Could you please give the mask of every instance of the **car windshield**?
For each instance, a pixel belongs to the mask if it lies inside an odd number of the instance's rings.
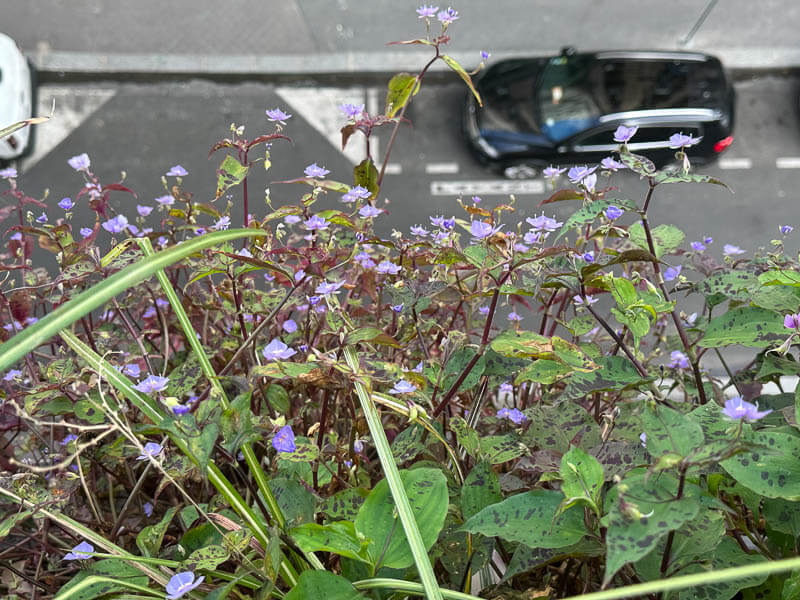
[[[535,97],[536,82],[541,71],[541,65],[535,61],[527,60],[513,60],[502,63],[487,73],[480,83],[480,92],[484,100],[484,105],[480,113],[480,128],[485,131],[504,132],[519,134],[540,134],[541,132],[536,116]]]

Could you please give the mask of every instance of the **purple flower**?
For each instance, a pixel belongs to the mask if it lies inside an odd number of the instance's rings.
[[[181,404],[177,404],[172,406],[172,412],[176,415],[182,415],[188,413],[190,410],[190,406]]]
[[[188,172],[180,165],[174,165],[166,174],[166,176],[173,176],[180,177],[188,175]]]
[[[362,251],[354,257],[354,260],[359,263],[360,266],[365,269],[370,269],[375,267],[376,263],[372,259],[367,253]]]
[[[17,369],[11,369],[4,375],[3,380],[6,381],[11,381],[22,377],[22,371]]]
[[[433,18],[438,10],[439,7],[422,5],[416,11],[420,19],[424,18],[428,19]]]
[[[79,155],[71,157],[68,161],[69,166],[78,171],[87,171],[90,165],[90,161],[89,156],[85,153]]]
[[[646,441],[647,437],[645,432],[641,433],[639,437],[642,447],[645,447],[646,449]]]
[[[405,303],[401,303],[396,305],[391,305],[390,309],[397,313],[401,313],[403,309]]]
[[[610,220],[615,220],[624,214],[624,210],[623,210],[618,207],[614,205],[609,205],[604,211],[605,216]]]
[[[445,218],[442,216],[438,216],[434,217],[429,217],[431,224],[437,227],[444,228],[445,226]]]
[[[164,195],[156,198],[155,199],[156,202],[163,206],[169,206],[173,205],[175,201],[172,195]]]
[[[483,200],[478,196],[472,196],[472,199],[473,203],[478,204]]]
[[[87,238],[93,234],[93,229],[86,227],[84,227],[80,229],[80,233],[83,238]]]
[[[230,227],[231,220],[229,216],[222,216],[213,224],[211,228],[215,230],[226,230]]]
[[[458,12],[448,6],[448,9],[440,11],[436,15],[438,20],[445,26],[449,25],[459,18]]]
[[[74,441],[78,439],[77,435],[73,434],[69,434],[66,436],[60,441],[60,445],[65,446],[67,446],[69,443]]]
[[[282,323],[282,329],[287,333],[293,333],[298,330],[298,325],[293,319],[288,319]]]
[[[15,178],[17,177],[17,168],[9,167],[4,169],[0,170],[0,178],[6,179]]]
[[[418,373],[422,373],[423,372],[423,368],[424,366],[423,361],[420,361],[412,370],[412,372]]]
[[[478,309],[479,313],[483,315],[488,315],[490,308],[490,307],[482,305],[483,306],[479,306]]]
[[[703,238],[703,243],[707,245],[712,243],[714,238],[707,236]]]
[[[606,169],[613,171],[617,171],[617,170],[626,168],[624,164],[616,160],[612,157],[606,157],[601,160],[601,166]]]
[[[729,418],[735,420],[743,420],[749,422],[753,422],[762,418],[772,412],[772,410],[762,411],[758,411],[758,405],[744,401],[740,396],[736,396],[725,402],[725,406],[721,411]]]
[[[452,217],[451,218],[443,220],[443,228],[448,230],[452,230],[455,226],[455,219],[456,218]]]
[[[669,139],[670,147],[674,149],[689,147],[698,143],[702,140],[702,136],[698,138],[695,138],[690,135],[685,135],[682,133],[677,133],[672,135]]]
[[[422,237],[424,237],[428,235],[429,231],[423,227],[418,225],[415,225],[410,227],[410,232],[414,235]]]
[[[581,185],[588,191],[593,193],[595,191],[595,187],[597,180],[597,174],[590,174],[581,181]]]
[[[391,262],[386,259],[377,265],[376,270],[378,273],[395,275],[401,271],[402,267]]]
[[[517,313],[512,311],[508,316],[507,319],[510,321],[517,322],[519,322],[524,318],[518,314]]]
[[[789,329],[800,331],[800,312],[795,314],[791,314],[785,315],[784,320],[784,326]]]
[[[545,168],[542,173],[544,178],[549,179],[553,179],[567,171],[567,168],[557,168],[552,166],[548,166],[550,167]]]
[[[592,251],[588,251],[582,255],[582,259],[587,263],[593,263],[595,259],[594,254]]]
[[[143,506],[143,510],[145,515],[148,517],[152,516],[153,512],[153,504],[149,502],[145,502]]]
[[[575,304],[580,305],[584,304],[584,300],[581,296],[577,294],[573,296],[573,300]],[[586,304],[589,305],[593,304],[599,300],[590,295],[586,295]]]
[[[294,433],[289,425],[286,425],[278,430],[272,438],[272,445],[275,450],[280,453],[291,453],[296,450],[295,437]]]
[[[263,349],[262,354],[267,361],[282,360],[286,360],[298,352],[294,349],[290,348],[279,339],[275,338]]]
[[[293,116],[284,112],[279,108],[273,109],[267,109],[266,114],[269,121],[273,122],[277,122],[282,125],[286,125],[285,121]]]
[[[706,247],[702,242],[698,241],[692,241],[690,245],[694,251],[700,252],[705,251]]]
[[[319,167],[315,162],[305,168],[304,171],[305,175],[309,177],[323,177],[331,172],[323,167]]]
[[[723,248],[724,255],[736,255],[743,254],[745,251],[737,246],[730,244],[725,244]]]
[[[137,203],[137,212],[141,217],[145,217],[149,215],[152,211],[153,207],[145,205],[138,205]]]
[[[614,141],[621,143],[626,143],[634,136],[638,129],[638,126],[629,127],[623,126],[625,125],[620,125],[616,130],[614,134]]]
[[[404,379],[399,379],[389,391],[389,393],[394,394],[403,394],[412,393],[418,389],[414,384],[409,382]]]
[[[74,206],[74,204],[70,197],[64,197],[58,202],[58,206],[64,210],[67,211],[71,210]]]
[[[151,374],[146,378],[133,387],[138,391],[144,393],[150,393],[163,391],[167,386],[169,379],[168,377],[163,377]]]
[[[340,201],[344,203],[350,203],[354,202],[358,199],[367,199],[372,195],[370,191],[359,185],[352,188],[346,193],[341,197]]]
[[[361,116],[365,109],[365,104],[359,104],[345,103],[339,106],[340,111],[350,120],[354,120]]]
[[[140,366],[134,363],[126,365],[122,368],[122,373],[128,376],[137,378],[140,376],[141,372]]]
[[[782,235],[787,235],[793,231],[793,227],[790,225],[784,225],[780,226],[780,231]]]
[[[102,227],[106,230],[111,233],[116,234],[123,232],[128,226],[128,222],[127,218],[123,215],[119,215],[115,217],[103,223],[102,222]]]
[[[286,215],[288,216],[284,217],[284,222],[288,224],[295,224],[303,220],[302,219],[299,215]]]
[[[527,244],[531,245],[536,243],[540,241],[541,236],[541,232],[531,230],[525,233],[523,237],[523,241]]]
[[[158,456],[163,451],[163,447],[159,444],[154,442],[147,442],[143,448],[143,454],[139,455],[136,459],[137,461],[146,460],[151,457],[154,458]]]
[[[315,290],[315,294],[323,296],[338,291],[346,281],[342,280],[337,282],[332,283],[328,282],[323,282],[319,284]]]
[[[478,240],[488,238],[500,230],[502,226],[493,227],[491,223],[474,220],[471,222],[470,231],[474,238]]]
[[[501,408],[497,413],[497,418],[504,418],[510,420],[516,424],[520,424],[527,421],[527,417],[520,411],[516,408],[509,409],[507,408]]]
[[[536,231],[543,231],[552,232],[559,228],[564,223],[558,222],[552,218],[547,217],[543,215],[533,218],[526,218],[526,222]],[[526,239],[526,243],[530,243]]]
[[[94,548],[89,542],[83,541],[71,549],[72,550],[64,556],[62,560],[84,560],[90,558],[90,554],[95,552]]]
[[[682,269],[682,265],[678,265],[677,267],[668,267],[664,272],[663,276],[665,281],[671,281],[675,279],[679,276]]]
[[[295,282],[299,282],[306,274],[304,270],[305,269],[300,269],[294,274],[294,278]]]
[[[687,355],[680,351],[672,351],[670,355],[671,361],[668,366],[670,368],[675,368],[684,369],[689,368],[690,364]]]
[[[576,184],[581,182],[584,178],[592,174],[597,169],[597,165],[591,168],[585,165],[581,167],[578,166],[570,168],[567,174],[571,182]]]
[[[167,593],[166,600],[176,600],[188,592],[195,589],[204,581],[204,576],[201,576],[196,579],[194,573],[190,571],[176,573],[171,579],[165,587]]]
[[[491,56],[489,52],[485,51],[481,51],[480,55],[482,60],[486,60]]]
[[[45,224],[48,223],[48,218],[45,212],[42,212],[40,216],[36,218],[36,221],[41,224]]]
[[[499,390],[500,393],[512,393],[513,391],[513,386],[510,382],[505,382],[500,385]]]
[[[314,215],[309,219],[304,222],[304,227],[308,230],[323,230],[328,228],[330,224],[326,219],[318,215]]]
[[[383,210],[370,205],[364,205],[359,211],[359,215],[364,218],[373,218],[381,214]]]

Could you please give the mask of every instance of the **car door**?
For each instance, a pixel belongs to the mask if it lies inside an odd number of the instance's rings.
[[[696,138],[703,135],[701,123],[676,123],[674,124],[641,125],[627,147],[632,153],[644,155],[654,161],[657,166],[662,166],[674,160],[675,150],[670,148],[669,137],[676,133],[683,133]],[[568,150],[569,154],[574,155],[576,162],[597,163],[605,157],[610,155],[618,149],[619,144],[613,141],[614,132],[619,124],[615,124],[611,127],[605,127],[581,134],[574,139]]]

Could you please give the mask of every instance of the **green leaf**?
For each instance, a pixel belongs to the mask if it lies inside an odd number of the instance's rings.
[[[363,600],[364,596],[359,593],[347,579],[324,570],[311,570],[302,572],[297,582],[288,593],[284,596],[285,600],[318,600],[322,598],[329,600]]]
[[[548,354],[552,359],[552,343],[550,338],[525,330],[520,331],[508,330],[495,337],[490,344],[491,349],[504,356],[513,357],[525,357],[538,358]]]
[[[759,279],[756,274],[749,271],[737,270],[713,274],[698,284],[697,289],[706,297],[713,296],[718,294],[730,299],[733,299],[740,302],[747,302],[750,298],[755,290],[760,287]]]
[[[303,375],[307,375],[313,371],[320,368],[319,364],[314,362],[298,363],[278,361],[272,361],[265,365],[252,367],[250,373],[250,377],[268,377],[276,379],[297,378]]]
[[[447,65],[459,75],[469,88],[480,106],[482,106],[482,101],[480,95],[473,84],[470,76],[462,66],[453,58],[447,55],[441,55],[441,57]]]
[[[701,504],[691,494],[686,494],[680,499],[676,501],[677,480],[664,473],[647,478],[644,474],[638,474],[628,477],[612,489],[605,503],[609,514],[605,517],[607,553],[606,568],[604,582],[609,582],[619,569],[627,563],[637,561],[650,552],[669,531],[677,529],[697,515]]]
[[[310,463],[318,459],[320,454],[319,449],[316,444],[306,439],[299,438],[296,438],[295,449],[293,452],[284,452],[278,453],[278,459],[282,461],[298,462],[303,463]]]
[[[360,342],[366,342],[400,348],[401,344],[391,336],[387,334],[381,329],[374,327],[364,327],[348,332],[345,337],[344,344],[349,345],[356,344]]]
[[[16,524],[24,520],[32,514],[32,511],[28,510],[22,510],[7,517],[0,522],[0,539],[5,538]]]
[[[84,420],[91,424],[96,425],[104,422],[105,418],[103,411],[97,408],[96,404],[86,399],[83,399],[76,402],[73,409],[76,418]]]
[[[269,384],[267,387],[267,400],[272,408],[279,414],[284,414],[288,413],[290,404],[289,403],[289,398],[288,393],[285,388],[277,384]]]
[[[800,438],[785,433],[762,431],[758,431],[748,435],[746,441],[756,445],[756,448],[751,451],[738,454],[719,463],[725,470],[740,483],[751,490],[767,498],[782,498],[790,500],[800,500]]]
[[[163,392],[163,396],[173,396],[179,398],[188,397],[194,390],[198,383],[202,380],[203,374],[199,360],[195,354],[190,354],[182,360],[181,364],[170,372],[168,376],[169,380],[167,388]]]
[[[104,559],[93,562],[79,571],[67,584],[61,587],[55,597],[59,600],[93,600],[104,597],[113,592],[118,592],[130,589],[130,585],[139,586],[147,586],[148,580],[147,576],[130,564],[120,559]]]
[[[136,543],[143,556],[150,557],[154,557],[158,556],[164,536],[174,516],[180,507],[178,506],[172,506],[166,512],[159,523],[145,527],[141,530],[136,539]]]
[[[289,531],[289,534],[299,547],[306,552],[314,552],[321,551],[330,552],[364,562],[370,563],[367,551],[368,540],[358,534],[354,523],[349,521],[339,521],[324,525],[320,525],[316,523],[306,523]]]
[[[710,562],[703,565],[696,564],[690,565],[680,572],[682,574],[701,573],[707,571],[716,571],[731,567],[748,565],[765,561],[765,557],[759,553],[749,554],[743,551],[732,537],[724,537],[714,553]],[[682,590],[679,595],[679,600],[710,600],[731,599],[739,590],[758,585],[766,580],[768,575],[764,574],[714,584],[689,588]]]
[[[596,557],[603,556],[605,548],[598,540],[590,538],[583,538],[575,544],[555,549],[531,548],[523,544],[518,545],[503,576],[503,581],[510,581],[512,577],[522,573],[527,573],[544,565],[560,562],[567,559]]]
[[[576,372],[567,379],[567,384],[560,397],[561,400],[572,400],[584,397],[591,392],[601,390],[619,390],[645,382],[634,365],[628,358],[620,356],[609,356],[607,357],[600,357],[595,361],[601,368],[588,373]]]
[[[399,521],[387,481],[383,479],[372,490],[359,511],[355,524],[357,531],[369,538],[368,554],[373,567],[379,564],[386,567],[402,569],[415,563],[403,528]],[[418,468],[411,470],[400,470],[400,477],[410,503],[413,516],[418,526],[425,549],[430,549],[435,542],[444,523],[448,505],[448,492],[445,476],[439,469],[429,468]]]
[[[463,520],[467,520],[488,506],[502,502],[502,496],[498,477],[488,462],[478,462],[465,479],[461,491],[461,508]]]
[[[564,496],[560,492],[553,490],[536,489],[529,492],[513,496],[501,502],[487,507],[467,520],[461,529],[473,533],[478,533],[490,537],[496,536],[509,541],[522,543],[532,548],[558,548],[574,544],[587,533],[583,520],[583,511],[579,509],[569,509],[556,518],[556,512]]]
[[[634,154],[628,151],[627,146],[623,146],[620,152],[620,161],[624,164],[632,171],[638,175],[648,177],[656,173],[656,168],[654,163],[649,159],[641,155]]]
[[[475,456],[480,450],[480,440],[477,432],[467,425],[466,421],[461,416],[454,416],[450,421],[450,429],[456,434],[456,438],[458,442],[470,456]]]
[[[230,188],[240,184],[244,180],[248,173],[249,167],[242,164],[230,155],[226,155],[217,171],[218,176],[215,200],[220,198]]]
[[[685,234],[675,226],[663,224],[651,229],[651,234],[653,241],[656,257],[659,258],[676,250],[683,242],[685,238]],[[645,232],[643,227],[640,223],[636,223],[629,228],[629,235],[632,242],[644,249],[649,250]]]
[[[377,195],[379,190],[378,181],[379,174],[372,160],[368,158],[365,159],[354,168],[354,182],[356,186],[361,186],[370,191],[371,195],[369,199],[374,199]]]
[[[188,448],[189,453],[192,458],[204,472],[208,465],[216,441],[219,434],[219,426],[215,423],[211,422],[206,425],[201,432],[193,435],[187,435],[185,438]]]
[[[785,285],[798,287],[800,284],[800,273],[794,270],[782,270],[772,270],[762,273],[759,277],[759,281],[764,285]]]
[[[500,464],[511,460],[528,452],[528,449],[519,440],[519,436],[515,434],[508,434],[504,435],[497,435],[487,436],[480,438],[480,454],[482,458],[492,464]]]
[[[393,76],[389,82],[385,106],[385,114],[387,118],[392,118],[405,106],[412,94],[416,92],[419,88],[417,76],[406,73],[400,73]]]
[[[702,448],[704,441],[703,432],[701,426],[690,418],[669,407],[646,402],[641,413],[641,419],[646,435],[646,447],[651,456],[657,459],[665,454],[675,454],[685,457]]]
[[[471,245],[463,250],[463,254],[471,264],[479,268],[482,267],[488,256],[488,251],[486,247],[481,245]]]
[[[743,306],[735,308],[720,316],[713,318],[709,323],[704,336],[698,343],[699,346],[709,348],[737,344],[745,346],[763,348],[779,344],[787,338],[787,331],[783,325],[783,317],[778,313],[758,307]]]
[[[525,411],[529,418],[530,424],[522,437],[522,442],[529,446],[566,453],[572,444],[587,449],[592,448],[601,444],[600,427],[588,412],[580,404],[569,402],[563,402],[553,406],[540,406]]]
[[[763,516],[767,524],[770,528],[783,533],[789,534],[796,539],[800,533],[800,502],[792,502],[782,499],[768,499],[763,502]]]
[[[598,460],[578,447],[572,447],[562,458],[560,472],[562,482],[561,489],[566,499],[568,506],[578,499],[584,498],[588,499],[591,506],[598,512],[600,494],[604,481],[603,467]]]
[[[518,385],[526,381],[533,381],[548,385],[552,384],[564,378],[573,372],[573,368],[556,361],[540,359],[535,361],[525,368],[521,370],[515,379],[513,384]]]
[[[368,492],[360,488],[348,488],[324,499],[320,505],[319,511],[326,515],[331,521],[346,520],[354,521],[360,508],[363,503]]]
[[[638,295],[636,290],[631,281],[622,277],[614,277],[609,277],[610,290],[615,300],[620,307],[627,307],[638,302]]]
[[[704,174],[685,172],[682,170],[677,171],[671,170],[659,171],[655,176],[654,180],[657,184],[686,183],[709,183],[722,186],[732,192],[732,191],[725,183],[718,179]]]
[[[185,570],[189,570],[193,571],[198,569],[213,570],[219,565],[226,561],[230,556],[229,552],[224,546],[212,544],[196,550],[190,554],[190,556],[181,563],[181,568]]]
[[[415,457],[419,454],[425,451],[426,447],[423,441],[426,436],[424,429],[419,424],[405,429],[399,434],[395,438],[392,442],[391,447],[392,454],[397,463],[401,464]]]
[[[276,499],[279,506],[286,519],[287,527],[291,527],[314,521],[315,505],[315,498],[303,484],[298,481],[284,477],[275,477],[269,481],[269,486]]]
[[[554,241],[558,239],[572,229],[584,225],[594,222],[597,217],[603,213],[605,209],[612,205],[627,211],[637,212],[638,208],[634,202],[626,199],[611,199],[599,199],[586,204],[576,211],[568,218],[555,237]]]

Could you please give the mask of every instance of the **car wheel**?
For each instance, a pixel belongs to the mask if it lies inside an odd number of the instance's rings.
[[[508,166],[503,169],[502,174],[508,179],[520,180],[521,179],[532,179],[540,175],[541,169],[532,165],[522,163]]]

